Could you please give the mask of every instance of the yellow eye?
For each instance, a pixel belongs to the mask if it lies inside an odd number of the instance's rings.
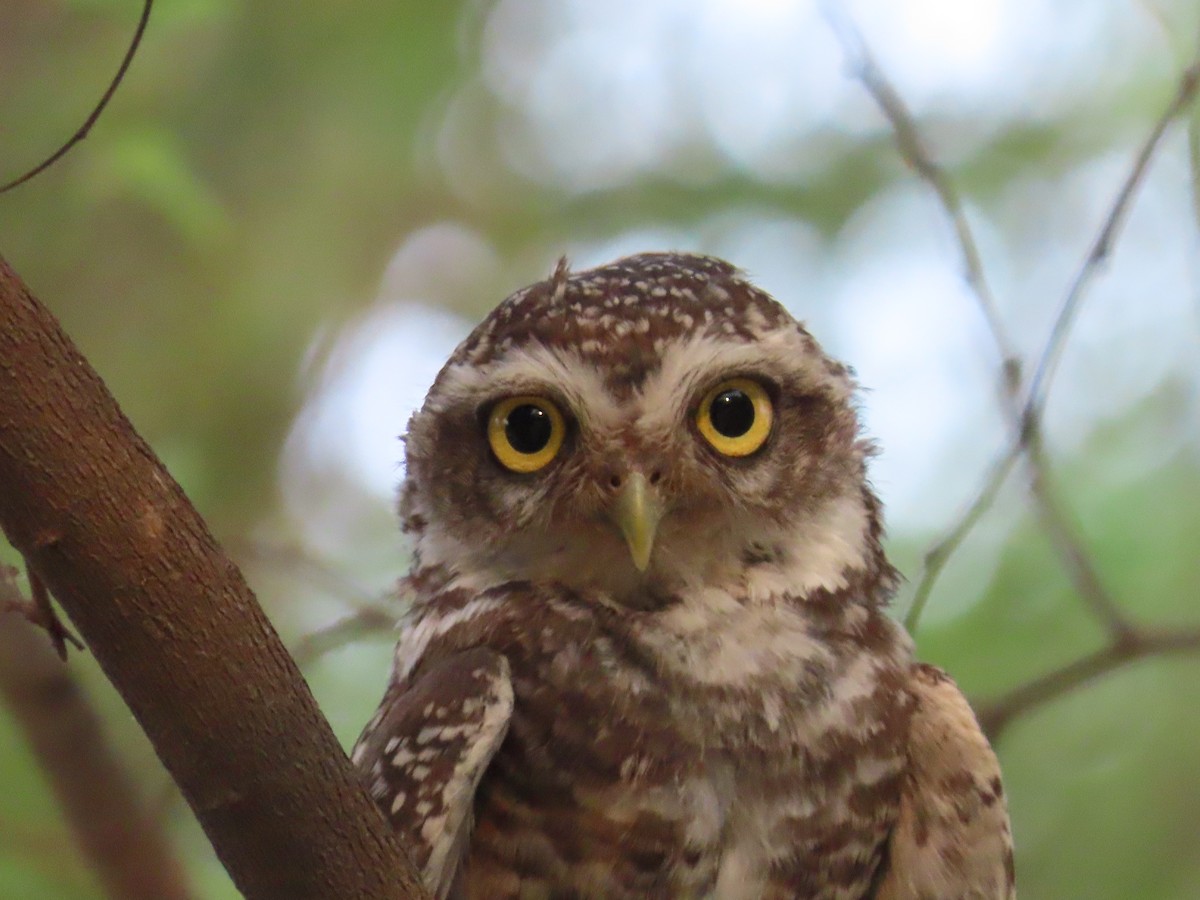
[[[758,450],[768,438],[773,422],[773,406],[765,388],[757,382],[744,378],[734,378],[719,384],[705,396],[699,407],[696,422],[701,435],[721,454],[734,457],[748,456]]]
[[[524,395],[501,400],[493,408],[488,418],[487,434],[490,447],[497,460],[507,469],[520,473],[531,473],[544,467],[552,461],[561,449],[565,435],[565,420],[555,404],[543,397]]]

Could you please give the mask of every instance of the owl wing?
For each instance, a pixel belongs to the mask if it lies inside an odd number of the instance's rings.
[[[415,680],[403,686],[393,683],[351,754],[367,783],[370,793],[403,840],[428,889],[438,898],[447,896],[470,836],[474,795],[479,782],[506,735],[513,707],[513,693],[508,659],[488,648],[475,648],[446,656],[423,666]]]
[[[885,864],[873,897],[877,900],[1011,900],[1015,897],[1012,837],[998,761],[963,695],[947,674],[933,666],[918,664],[911,669],[910,690],[916,701],[908,745],[908,763],[897,822],[890,837]]]

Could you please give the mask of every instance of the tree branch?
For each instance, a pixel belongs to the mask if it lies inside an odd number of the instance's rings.
[[[392,631],[396,628],[397,616],[390,611],[379,607],[364,606],[326,626],[303,635],[293,646],[293,655],[299,665],[304,668],[324,655],[371,634]]]
[[[1174,95],[1138,151],[1098,233],[1066,293],[1026,389],[1022,389],[1022,366],[1006,333],[957,189],[926,148],[916,121],[876,61],[851,18],[836,0],[822,0],[822,8],[855,74],[890,124],[901,156],[932,189],[953,228],[963,260],[964,273],[1002,357],[1000,384],[1004,410],[1012,433],[972,501],[942,539],[927,552],[905,625],[913,633],[931,592],[946,563],[990,507],[1016,462],[1023,460],[1039,521],[1076,591],[1091,613],[1106,629],[1109,641],[1103,648],[1013,690],[1010,694],[982,708],[981,721],[993,740],[1013,718],[1133,660],[1156,654],[1200,651],[1200,631],[1149,632],[1134,625],[1102,581],[1096,565],[1053,488],[1051,466],[1043,444],[1042,416],[1054,370],[1086,291],[1110,255],[1140,185],[1169,125],[1193,106],[1200,88],[1200,56],[1180,75]],[[1194,163],[1197,143],[1195,126],[1190,135]]]
[[[52,649],[43,632],[14,614],[0,617],[0,694],[23,732],[62,809],[77,842],[109,896],[117,900],[185,900],[189,895],[181,866],[170,851],[166,839],[137,796],[136,788],[106,739],[102,725],[70,671]],[[0,603],[17,605],[23,600],[9,574],[0,567]]]
[[[990,466],[982,487],[976,492],[975,499],[950,529],[924,556],[921,577],[917,584],[909,610],[905,617],[904,623],[907,630],[914,634],[933,587],[947,563],[982,517],[991,507],[1019,457],[1019,451],[1011,447]]]
[[[248,898],[387,898],[424,896],[396,836],[362,788],[297,669],[243,579],[173,479],[126,420],[108,390],[52,318],[0,258],[0,528],[53,593],[153,743],[239,889]]]
[[[994,742],[1013,720],[1032,709],[1045,704],[1069,692],[1130,663],[1152,656],[1200,652],[1200,629],[1184,630],[1136,630],[1121,638],[1112,640],[1103,647],[1016,688],[996,700],[977,704],[979,723]]]
[[[1028,431],[1022,444],[1031,493],[1040,524],[1078,596],[1082,598],[1092,616],[1097,619],[1114,638],[1120,640],[1133,631],[1134,626],[1100,576],[1098,568],[1052,486],[1052,470],[1045,453],[1041,429],[1037,427]]]
[[[1023,415],[1024,420],[1039,418],[1045,405],[1051,381],[1067,337],[1087,289],[1111,254],[1117,237],[1150,164],[1169,126],[1193,106],[1200,86],[1200,57],[1190,64],[1179,77],[1174,95],[1136,154],[1131,169],[1122,183],[1103,223],[1064,297],[1031,379]]]
[[[995,298],[987,281],[980,253],[958,192],[944,170],[928,150],[914,118],[901,97],[876,61],[857,26],[836,0],[821,0],[821,11],[841,44],[849,67],[890,123],[900,155],[933,190],[954,231],[961,255],[964,280],[974,294],[1007,373],[1007,392],[1015,393],[1019,378],[1018,357],[1006,333]]]
[[[116,72],[102,96],[84,122],[68,140],[41,162],[21,175],[0,186],[0,195],[31,180],[49,168],[66,155],[76,145],[86,138],[121,84],[137,52],[149,22],[153,0],[144,0],[142,11],[130,42]]]
[[[1052,370],[1088,287],[1111,250],[1156,150],[1169,124],[1190,107],[1200,86],[1200,59],[1182,73],[1174,96],[1143,143],[1084,262],[1068,290],[1022,402],[1021,365],[1004,328],[957,190],[927,149],[914,117],[877,63],[853,21],[836,0],[823,0],[822,9],[843,49],[852,70],[891,125],[901,155],[933,190],[953,228],[963,256],[966,282],[973,293],[1001,355],[1001,396],[1011,431],[1011,444],[1000,453],[975,498],[943,538],[929,551],[904,624],[914,632],[935,583],[947,561],[991,505],[1014,461],[1023,456],[1031,494],[1040,520],[1078,594],[1094,616],[1119,640],[1134,628],[1105,585],[1063,505],[1051,489],[1051,467],[1042,443],[1041,415]]]

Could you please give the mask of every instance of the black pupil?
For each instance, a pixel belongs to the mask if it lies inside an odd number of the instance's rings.
[[[715,397],[710,408],[710,420],[715,430],[724,437],[734,438],[742,436],[749,431],[755,421],[755,411],[753,402],[746,393],[738,389],[731,389],[722,392]]]
[[[530,404],[523,404],[513,409],[508,415],[505,421],[505,435],[511,447],[521,454],[534,454],[546,447],[550,440],[553,428],[551,417],[543,408]]]

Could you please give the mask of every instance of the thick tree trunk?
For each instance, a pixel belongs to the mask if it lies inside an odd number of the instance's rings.
[[[363,791],[300,674],[234,564],[224,554],[185,495],[122,414],[111,394],[56,323],[0,258],[0,528],[58,600],[150,738],[240,890],[249,898],[400,898],[424,896],[394,834]]]

